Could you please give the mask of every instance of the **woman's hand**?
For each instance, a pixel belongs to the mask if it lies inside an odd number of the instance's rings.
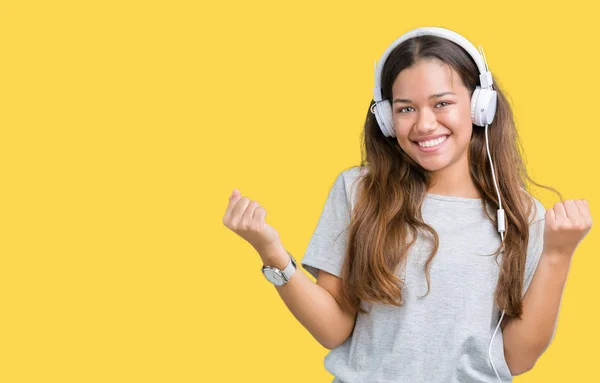
[[[229,202],[223,220],[223,224],[251,244],[259,253],[264,249],[276,243],[279,239],[279,233],[273,228],[265,222],[266,210],[257,202],[241,196],[240,192],[235,188],[229,198]]]
[[[550,254],[554,254],[567,257],[571,257],[580,241],[585,237],[590,230],[592,225],[592,220],[587,200],[567,200],[563,202],[558,202],[551,208],[546,211],[545,220],[544,245],[544,251]]]

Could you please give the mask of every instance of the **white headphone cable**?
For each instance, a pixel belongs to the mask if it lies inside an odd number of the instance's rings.
[[[489,360],[492,367],[497,377],[499,382],[502,383],[502,382],[496,369],[492,361],[492,356],[491,352],[492,348],[492,343],[496,333],[497,332],[499,328],[505,312],[503,310],[499,321],[492,337],[490,341],[489,350]]]
[[[502,247],[504,244],[504,233],[505,229],[504,218],[504,211],[502,208],[502,204],[499,189],[496,181],[494,168],[489,148],[488,129],[488,124],[485,125],[486,148],[491,169],[493,181],[497,192],[499,208],[498,212],[498,231],[500,232],[502,243]],[[489,350],[489,360],[492,367],[500,383],[502,382],[496,369],[492,361],[492,355],[491,353],[493,340],[499,328],[503,318],[505,311],[503,310],[493,335],[490,341]]]

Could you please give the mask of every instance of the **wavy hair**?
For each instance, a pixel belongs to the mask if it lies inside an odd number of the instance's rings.
[[[385,137],[378,126],[375,116],[370,111],[372,100],[367,113],[361,144],[361,165],[369,169],[358,181],[356,202],[348,230],[348,244],[341,274],[343,299],[357,311],[365,313],[359,302],[377,302],[399,306],[403,305],[402,290],[404,283],[395,273],[400,266],[405,266],[409,248],[414,244],[419,233],[429,233],[434,245],[424,267],[428,286],[427,295],[430,290],[430,267],[439,245],[439,238],[434,229],[423,221],[421,207],[431,182],[431,173],[423,168],[401,149],[395,137]],[[554,189],[534,182],[527,173],[511,107],[495,77],[494,86],[498,96],[496,115],[488,130],[490,147],[507,222],[504,241],[494,253],[497,264],[500,251],[504,252],[494,299],[498,307],[506,311],[506,315],[520,318],[522,313],[522,294],[531,212],[535,205],[533,199],[528,197],[526,181],[557,193],[562,201],[560,193]],[[447,64],[456,71],[471,94],[479,82],[479,71],[473,59],[463,48],[451,41],[435,36],[418,36],[405,41],[394,49],[384,64],[382,75],[383,99],[391,99],[393,82],[401,71],[422,60],[437,59]],[[484,202],[486,216],[497,226],[497,217],[493,214],[499,207],[486,149],[484,128],[474,125],[468,152],[470,174]]]

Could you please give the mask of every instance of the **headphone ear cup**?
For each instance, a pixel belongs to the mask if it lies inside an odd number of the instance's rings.
[[[481,126],[478,122],[476,115],[477,102],[479,94],[479,93],[481,89],[478,85],[474,90],[472,94],[471,101],[471,108],[470,112],[472,123],[478,126]]]
[[[493,121],[496,113],[497,105],[497,92],[493,90],[489,89],[485,89],[483,94],[479,96],[483,105],[480,109],[484,109],[485,111],[482,116],[484,124],[491,124]]]
[[[471,100],[471,117],[472,121],[475,125],[483,127],[487,124],[491,124],[495,116],[497,105],[497,92],[491,89],[481,89],[478,85],[473,93]]]
[[[389,137],[395,137],[395,133],[393,127],[393,120],[391,104],[388,100],[383,100],[375,104],[374,111],[375,116],[377,120],[379,126],[384,136]]]

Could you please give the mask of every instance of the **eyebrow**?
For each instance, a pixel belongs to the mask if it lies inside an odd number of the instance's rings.
[[[438,93],[440,94],[435,94],[430,96],[429,99],[439,98],[446,95],[450,94],[451,95],[456,95],[455,93],[451,92],[447,91],[449,92]],[[392,102],[395,103],[410,103],[413,102],[407,99],[396,99]]]

